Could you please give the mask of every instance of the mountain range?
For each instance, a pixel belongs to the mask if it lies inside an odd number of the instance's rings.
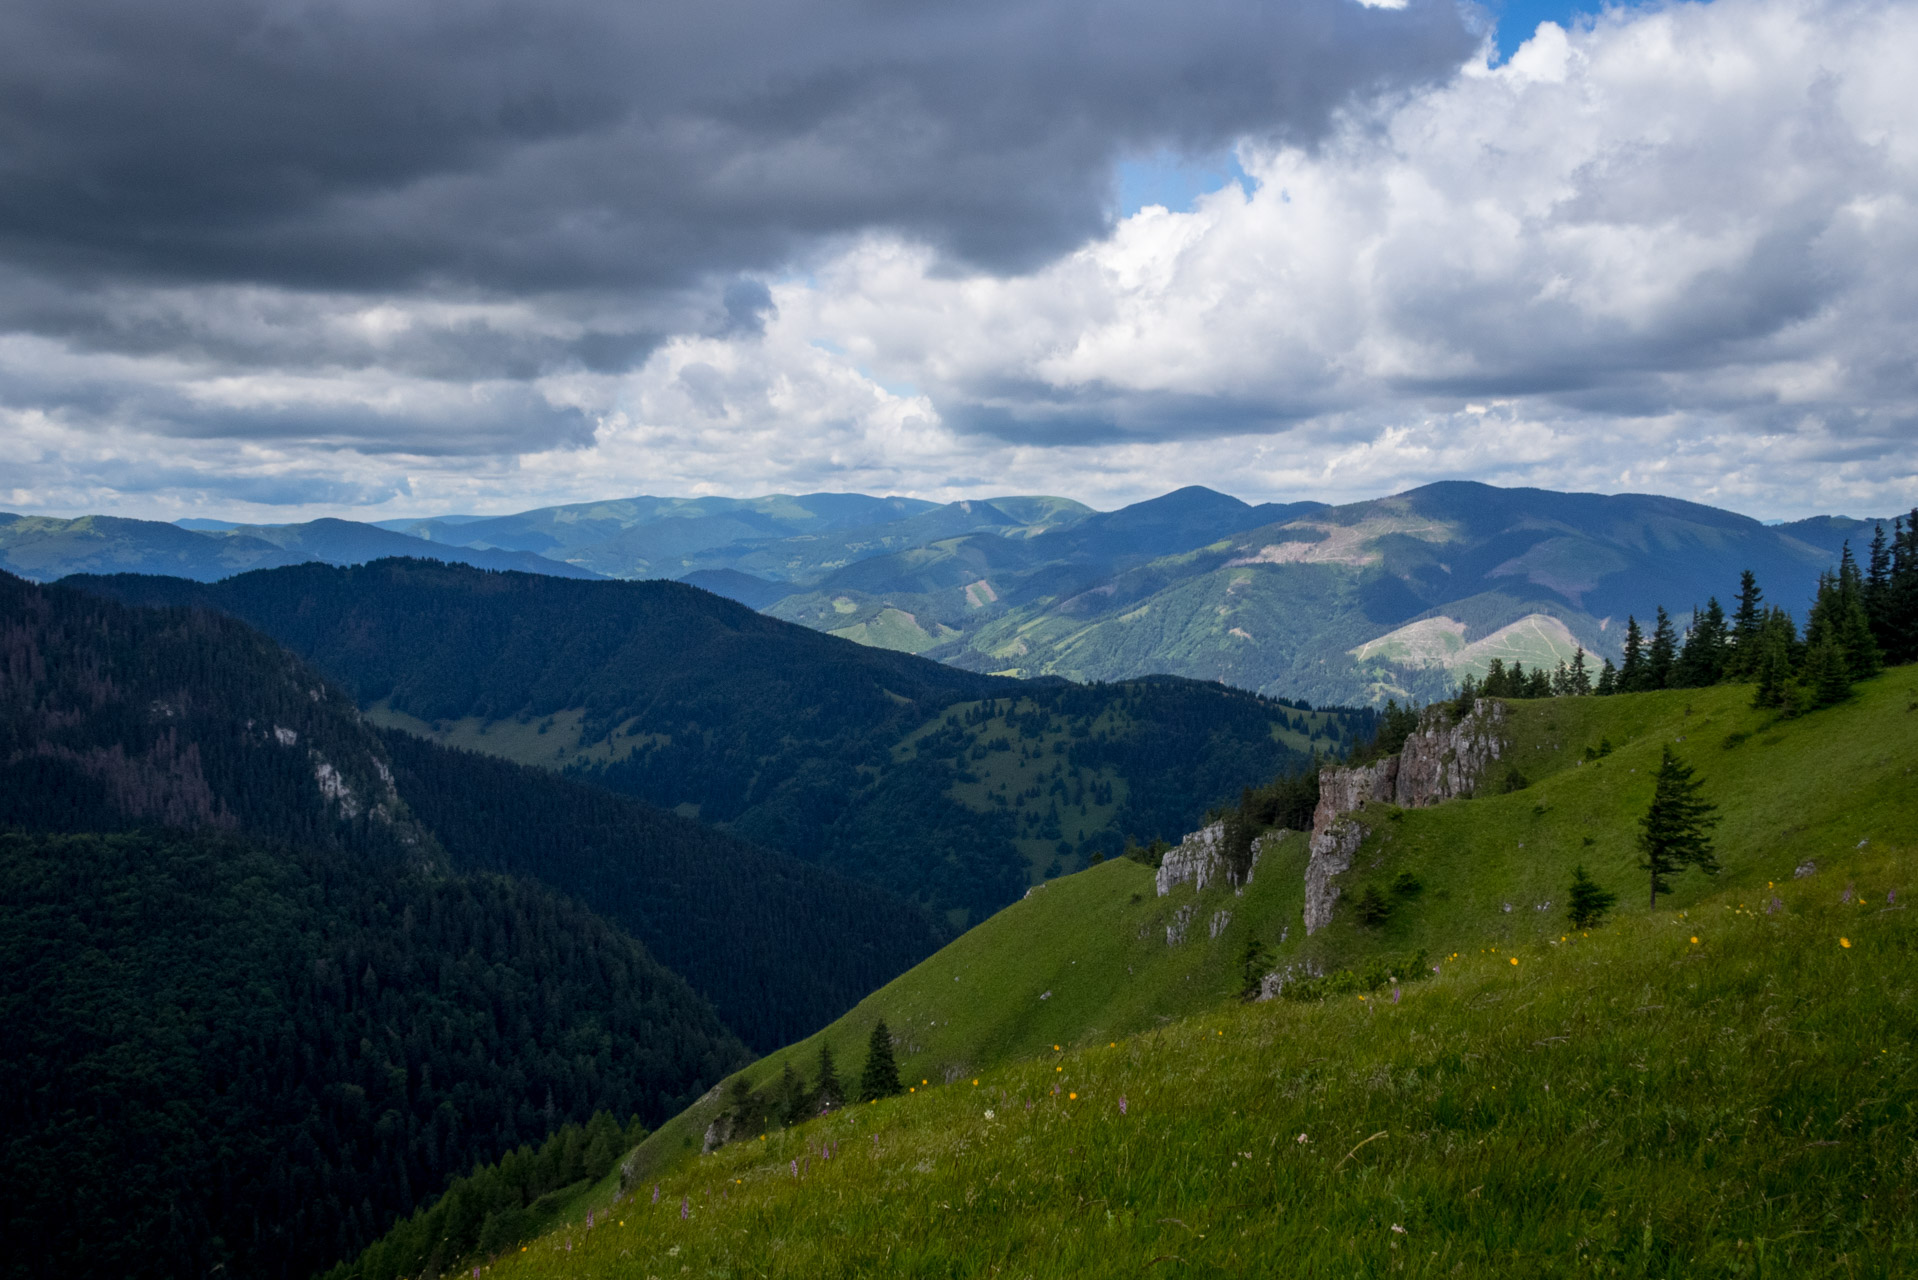
[[[989,914],[1045,879],[1137,842],[1173,837],[1247,786],[1370,733],[1372,712],[1318,709],[1203,682],[1164,677],[1091,685],[986,675],[825,635],[678,582],[580,582],[406,559],[347,568],[307,565],[248,573],[213,584],[139,575],[69,578],[69,584],[138,605],[194,606],[234,614],[310,660],[380,725],[598,784],[922,903],[958,927]]]
[[[1822,516],[1774,526],[1720,509],[1658,496],[1575,494],[1448,481],[1357,504],[1252,504],[1197,486],[1105,513],[1059,497],[999,497],[950,503],[850,494],[724,498],[641,498],[543,508],[508,516],[244,526],[193,520],[192,528],[112,518],[0,517],[0,566],[41,581],[75,573],[160,573],[206,581],[302,561],[349,565],[387,556],[411,556],[559,576],[681,580],[806,627],[980,672],[1100,680],[1172,673],[1325,704],[1433,698],[1497,658],[1533,665],[1569,659],[1577,648],[1617,659],[1626,616],[1647,619],[1661,605],[1681,620],[1713,594],[1725,601],[1749,568],[1773,601],[1799,613],[1847,541],[1860,556],[1878,521]]]

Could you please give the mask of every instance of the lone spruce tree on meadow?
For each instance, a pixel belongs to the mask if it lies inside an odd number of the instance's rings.
[[[1568,918],[1573,928],[1588,929],[1597,926],[1617,902],[1617,894],[1603,888],[1590,878],[1582,863],[1575,870],[1569,893]]]
[[[870,1101],[894,1095],[903,1091],[893,1053],[890,1034],[883,1019],[876,1022],[869,1043],[868,1054],[861,1078],[860,1096],[862,1101]]]
[[[1699,796],[1700,783],[1668,744],[1664,748],[1656,778],[1653,803],[1642,821],[1638,842],[1642,856],[1640,867],[1650,872],[1650,904],[1654,909],[1660,892],[1670,893],[1669,877],[1690,865],[1715,876],[1719,868],[1708,832],[1716,822],[1716,807]]]

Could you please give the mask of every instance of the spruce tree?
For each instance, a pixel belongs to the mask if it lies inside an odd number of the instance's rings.
[[[1618,672],[1609,658],[1604,658],[1602,664],[1602,668],[1594,690],[1596,696],[1608,696],[1618,692]]]
[[[1891,594],[1892,549],[1884,527],[1881,522],[1875,526],[1863,588],[1864,604],[1873,635],[1881,650],[1891,649],[1889,629]]]
[[[802,1080],[789,1062],[783,1068],[778,1087],[778,1099],[781,1120],[788,1126],[799,1124],[809,1118],[813,1110],[811,1098]]]
[[[819,1056],[817,1081],[813,1092],[821,1109],[836,1108],[844,1102],[844,1089],[837,1076],[830,1044],[822,1041]]]
[[[1727,623],[1722,607],[1713,596],[1702,613],[1694,609],[1692,622],[1679,658],[1675,683],[1681,687],[1706,687],[1718,683],[1724,676],[1727,657]]]
[[[1487,673],[1478,693],[1486,697],[1504,697],[1509,695],[1509,691],[1505,666],[1501,658],[1495,657],[1490,660]]]
[[[1867,679],[1883,670],[1882,652],[1874,637],[1866,604],[1866,584],[1847,543],[1844,547],[1837,579],[1837,598],[1834,609],[1834,641],[1845,656],[1852,679]]]
[[[1886,610],[1887,642],[1883,645],[1889,662],[1900,664],[1918,661],[1918,506],[1907,517],[1895,522]]]
[[[1793,659],[1793,638],[1788,630],[1790,623],[1787,617],[1783,626],[1767,625],[1757,633],[1752,643],[1755,652],[1753,676],[1756,684],[1752,705],[1760,709],[1786,708],[1790,705],[1795,666]]]
[[[1596,927],[1617,902],[1617,894],[1604,889],[1591,879],[1581,863],[1575,870],[1569,893],[1568,918],[1573,928],[1584,929]]]
[[[869,1101],[894,1095],[902,1091],[889,1031],[883,1019],[876,1022],[869,1043],[868,1054],[861,1078],[860,1095],[861,1101]]]
[[[1656,609],[1655,629],[1647,650],[1645,688],[1657,690],[1673,687],[1677,653],[1677,641],[1673,622],[1663,605]]]
[[[1628,626],[1624,646],[1623,661],[1616,680],[1616,691],[1626,693],[1642,691],[1647,687],[1647,667],[1643,633],[1634,616],[1628,615]]]
[[[1660,892],[1670,893],[1669,877],[1692,865],[1713,876],[1719,869],[1708,831],[1716,822],[1715,807],[1700,797],[1700,783],[1667,743],[1656,775],[1654,800],[1641,822],[1638,843],[1642,856],[1639,867],[1650,872],[1650,904],[1654,909]]]
[[[1592,681],[1586,660],[1586,653],[1582,647],[1577,648],[1570,669],[1570,691],[1573,696],[1586,696],[1592,693]]]
[[[1763,593],[1757,584],[1753,571],[1742,570],[1738,606],[1733,616],[1730,638],[1731,646],[1725,674],[1727,679],[1745,681],[1756,677],[1761,656],[1759,638],[1765,615],[1762,609]]]

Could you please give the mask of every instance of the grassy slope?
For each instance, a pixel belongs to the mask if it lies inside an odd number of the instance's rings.
[[[1301,1274],[1895,1274],[1914,1264],[1913,990],[1918,988],[1918,924],[1886,895],[1909,896],[1918,812],[1918,672],[1906,667],[1870,683],[1852,705],[1779,724],[1749,710],[1739,689],[1513,705],[1512,752],[1534,783],[1521,792],[1419,811],[1380,810],[1346,887],[1412,869],[1427,888],[1377,931],[1341,915],[1311,940],[1298,936],[1303,841],[1294,836],[1264,860],[1250,890],[1155,898],[1145,868],[1118,862],[1054,883],[976,928],[814,1038],[755,1065],[762,1081],[789,1058],[809,1072],[821,1037],[854,1077],[872,1019],[883,1013],[901,1040],[901,1066],[926,1089],[694,1159],[684,1155],[711,1104],[666,1125],[641,1151],[665,1198],[628,1207],[625,1226],[562,1230],[498,1266],[499,1274],[858,1274],[1113,1273],[1159,1262],[1195,1274],[1249,1274],[1281,1255]],[[1655,914],[1642,903],[1630,838],[1661,743],[1676,738],[1723,810],[1720,878],[1688,872]],[[1244,937],[1278,938],[1281,962],[1353,963],[1382,949],[1427,946],[1444,972],[1392,1002],[1229,1004]],[[1579,860],[1626,898],[1618,922],[1582,938],[1564,928],[1560,903],[1571,866]],[[1186,944],[1166,946],[1163,919],[1189,902],[1197,915]],[[1599,763],[1578,763],[1602,736],[1619,748]],[[1220,907],[1234,916],[1217,941],[1202,927]],[[575,1203],[605,1210],[610,1185]]]

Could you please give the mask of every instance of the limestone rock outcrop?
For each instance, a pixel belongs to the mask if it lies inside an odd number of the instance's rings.
[[[1320,774],[1320,798],[1315,812],[1305,884],[1304,920],[1308,935],[1329,921],[1340,892],[1334,879],[1348,870],[1364,838],[1366,828],[1348,815],[1375,801],[1407,808],[1421,807],[1472,794],[1503,750],[1499,732],[1506,716],[1503,703],[1479,698],[1468,714],[1454,722],[1446,705],[1428,708],[1398,754],[1364,766],[1327,768]]]
[[[1402,807],[1421,807],[1468,795],[1483,781],[1503,750],[1499,732],[1505,720],[1505,704],[1496,700],[1477,699],[1471,712],[1453,724],[1444,709],[1428,709],[1417,730],[1408,738],[1397,759],[1392,801]]]
[[[1156,876],[1157,896],[1165,896],[1177,885],[1191,880],[1201,893],[1208,885],[1224,878],[1226,870],[1223,855],[1224,825],[1222,821],[1213,823],[1185,836],[1179,845],[1165,853]]]
[[[1353,819],[1341,816],[1315,826],[1305,878],[1304,921],[1308,936],[1329,921],[1341,891],[1333,879],[1348,870],[1364,838],[1365,829]]]
[[[1259,861],[1265,850],[1290,833],[1284,830],[1268,832],[1254,840],[1249,865],[1242,880],[1233,876],[1224,856],[1224,824],[1221,820],[1185,836],[1180,845],[1165,853],[1156,876],[1157,895],[1163,897],[1179,884],[1191,882],[1199,893],[1211,885],[1228,884],[1239,892],[1252,882]]]

